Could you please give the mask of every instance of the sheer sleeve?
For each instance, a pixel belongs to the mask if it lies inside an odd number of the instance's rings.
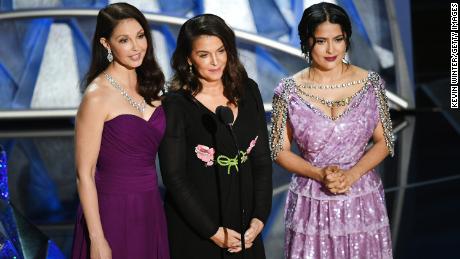
[[[282,152],[284,131],[286,130],[286,125],[288,114],[288,108],[289,84],[287,83],[287,79],[283,79],[275,89],[272,104],[271,131],[270,138],[271,156],[274,161],[278,155],[281,150]]]
[[[196,232],[204,238],[209,238],[217,232],[219,226],[212,219],[208,214],[195,191],[195,189],[186,172],[186,128],[185,117],[186,113],[184,105],[184,98],[177,94],[170,93],[163,101],[163,104],[166,116],[166,127],[165,134],[159,149],[159,153],[160,167],[163,181],[172,200],[177,210],[187,223],[194,228]]]
[[[270,213],[272,198],[272,162],[270,156],[269,142],[268,138],[267,125],[265,117],[265,112],[260,92],[257,85],[254,81],[250,80],[250,89],[257,105],[258,115],[257,121],[258,131],[258,140],[250,156],[253,174],[254,192],[254,210],[251,218],[256,218],[265,223]]]
[[[380,121],[382,124],[384,131],[384,136],[385,142],[391,156],[394,156],[394,136],[392,127],[392,123],[389,111],[389,106],[388,99],[386,93],[384,80],[376,73],[372,72],[370,79],[372,84],[374,88],[374,92],[376,96],[377,100],[377,105],[379,116]]]

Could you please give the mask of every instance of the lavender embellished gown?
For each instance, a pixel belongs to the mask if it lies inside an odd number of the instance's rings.
[[[286,235],[285,240],[285,257],[295,259],[318,258],[392,258],[389,222],[386,210],[382,183],[378,174],[373,169],[355,182],[348,194],[336,195],[332,194],[319,182],[310,178],[294,175],[289,188],[286,205],[285,216]],[[367,83],[352,100],[343,114],[333,120],[297,94],[295,82],[292,78],[283,79],[275,91],[273,106],[273,121],[271,141],[274,158],[281,149],[282,137],[287,120],[291,125],[293,130],[293,137],[299,148],[302,157],[316,167],[324,167],[330,165],[337,165],[346,170],[354,166],[361,158],[378,122],[382,122],[385,140],[391,155],[393,154],[393,136],[383,81],[377,73],[369,71]]]
[[[163,137],[165,129],[165,114],[162,106],[158,106],[148,121],[131,114],[123,114],[105,122],[102,134],[100,150],[97,162],[95,179],[98,198],[100,216],[104,234],[112,251],[112,259],[140,258],[147,259],[169,259],[169,250],[165,216],[162,202],[158,188],[155,159],[159,145]],[[81,208],[78,209],[75,228],[72,255],[72,259],[89,259],[90,245],[86,223]]]

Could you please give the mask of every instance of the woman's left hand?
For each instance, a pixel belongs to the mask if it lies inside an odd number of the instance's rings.
[[[263,222],[256,218],[253,218],[250,223],[249,227],[245,233],[245,248],[247,249],[251,247],[252,247],[253,243],[256,238],[261,232],[262,231],[264,226]],[[228,251],[232,253],[240,252],[242,250],[241,246],[241,242],[239,244],[229,248]]]
[[[339,173],[342,174],[343,177],[341,182],[332,188],[329,189],[332,193],[337,194],[343,194],[348,192],[353,184],[359,179],[359,177],[355,172],[351,171],[344,171],[340,170]]]

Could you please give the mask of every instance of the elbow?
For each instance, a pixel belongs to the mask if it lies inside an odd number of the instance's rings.
[[[83,184],[90,183],[94,183],[95,181],[95,166],[91,166],[90,168],[83,168],[77,167],[76,176],[76,178],[77,186],[81,186]]]

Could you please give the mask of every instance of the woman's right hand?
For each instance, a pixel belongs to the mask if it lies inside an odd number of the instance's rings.
[[[112,258],[112,254],[111,249],[106,239],[105,238],[101,238],[99,239],[91,240],[90,253],[90,258],[93,259],[110,259]]]
[[[210,239],[217,245],[222,248],[226,248],[233,247],[237,246],[241,241],[240,242],[241,234],[231,229],[225,228],[223,227],[219,227],[219,228],[215,235],[213,235]]]
[[[336,194],[342,193],[344,188],[343,186],[345,183],[345,176],[342,170],[337,166],[332,165],[334,166],[328,166],[321,169],[322,177],[322,182],[324,185],[331,193]]]
[[[338,166],[332,165],[331,166],[327,166],[323,168],[320,168],[321,180],[322,183],[326,185],[330,184],[338,180],[339,180],[340,175],[339,173],[340,169]]]

